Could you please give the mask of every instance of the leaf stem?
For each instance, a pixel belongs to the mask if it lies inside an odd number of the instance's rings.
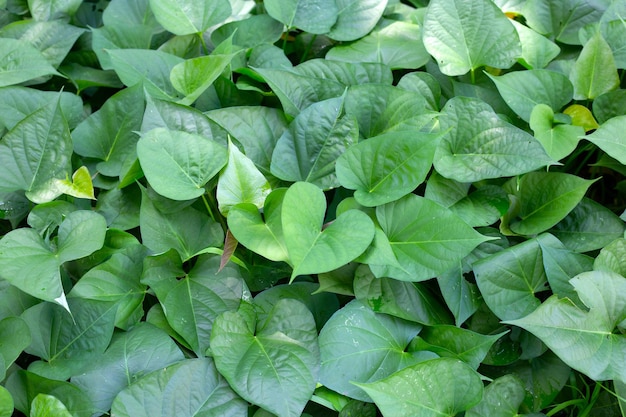
[[[202,47],[203,51],[205,55],[209,55],[209,53],[208,48],[204,39],[202,31],[197,33],[198,34]]]
[[[474,85],[475,85],[476,81],[475,74],[475,70],[473,67],[470,71],[471,80],[471,84]]]
[[[224,218],[217,209],[217,201],[214,196],[210,193],[206,193],[202,195],[203,201],[208,212],[213,221],[219,222],[224,232],[227,232],[228,228]],[[207,201],[207,194],[210,201]],[[217,210],[217,214],[214,213],[215,210]]]

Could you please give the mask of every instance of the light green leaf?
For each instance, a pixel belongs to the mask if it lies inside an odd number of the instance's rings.
[[[287,261],[289,257],[283,236],[282,215],[282,203],[286,189],[273,190],[265,200],[263,207],[263,219],[257,207],[251,204],[243,204],[232,207],[229,212],[228,223],[230,231],[240,243],[249,249],[273,261]]]
[[[0,192],[9,192],[21,190],[26,191],[26,196],[35,203],[41,203],[53,200],[58,196],[58,191],[51,188],[51,182],[55,179],[64,179],[69,176],[71,167],[72,144],[67,122],[63,115],[57,98],[51,103],[37,110],[24,119],[5,135],[0,144],[0,164],[3,168],[0,172]]]
[[[225,380],[217,371],[213,362],[210,358],[196,358],[184,360],[148,374],[119,393],[112,404],[111,414],[120,417],[195,417],[199,416],[214,417],[233,417],[245,415],[247,411],[247,403],[236,395]]]
[[[150,0],[150,7],[159,23],[167,30],[177,35],[200,34],[204,32],[210,27],[219,24],[225,20],[230,16],[232,11],[229,0]]]
[[[4,386],[0,386],[0,417],[12,417],[14,410],[14,404],[13,399],[10,393]]]
[[[130,88],[126,88],[110,97],[99,110],[93,113],[76,127],[72,134],[75,152],[82,156],[98,159],[100,161],[96,166],[99,172],[108,176],[118,176],[122,174],[124,164],[130,159],[136,158],[136,146],[139,138],[136,132],[140,129],[144,110],[144,95],[142,86],[139,84]]]
[[[247,400],[277,415],[288,417],[299,417],[304,407],[313,393],[318,379],[319,361],[319,350],[317,342],[317,331],[313,316],[305,305],[295,299],[282,299],[275,304],[271,311],[258,317],[251,304],[243,304],[239,311],[222,313],[215,321],[211,340],[211,349],[217,368],[237,393]]]
[[[86,166],[81,166],[72,175],[71,179],[68,178],[64,180],[56,179],[55,180],[52,186],[56,188],[58,192],[64,194],[79,198],[90,199],[95,200],[94,189],[91,176]]]
[[[405,282],[390,278],[376,278],[366,265],[360,265],[355,271],[353,284],[355,297],[364,304],[369,306],[374,312],[387,314],[396,317],[426,325],[433,325],[451,322],[449,313],[428,288],[418,283]]]
[[[497,222],[500,217],[506,213],[509,206],[509,201],[507,195],[501,187],[486,185],[472,192],[449,207],[451,211],[457,215],[471,226],[476,227],[482,226],[485,227]]]
[[[286,25],[289,28],[297,28],[309,33],[318,34],[324,34],[329,32],[336,22],[339,14],[339,10],[338,6],[334,0],[268,0],[264,2],[265,9],[270,16]]]
[[[579,100],[594,99],[602,94],[618,88],[619,86],[619,77],[611,49],[598,31],[585,45],[574,65],[570,74],[570,78],[574,86],[574,99]]]
[[[338,45],[332,48],[326,55],[326,59],[345,62],[358,63],[364,62],[385,64],[393,69],[414,69],[422,67],[429,61],[430,57],[424,46],[422,39],[420,27],[413,23],[398,21],[383,20],[372,32],[351,43]],[[384,5],[384,2],[378,2],[379,5]]]
[[[535,138],[541,143],[548,154],[555,161],[561,160],[573,152],[578,144],[580,137],[585,134],[585,129],[580,126],[575,126],[567,124],[560,124],[555,122],[554,112],[552,108],[545,104],[538,104],[532,111],[530,118],[530,126],[534,133]]]
[[[547,38],[513,19],[509,20],[514,26],[520,39],[522,50],[521,63],[531,69],[541,69],[546,67],[553,59],[557,57],[560,52],[560,47]]]
[[[474,230],[449,210],[432,201],[416,195],[411,194],[401,199],[382,206],[378,206],[376,210],[376,217],[389,240],[392,249],[401,268],[387,266],[371,265],[374,275],[390,277],[407,281],[423,281],[434,277],[448,270],[468,254],[479,244],[489,239]],[[405,213],[412,213],[408,217]]]
[[[376,382],[365,384],[356,384],[370,395],[384,416],[405,417],[434,417],[453,416],[476,405],[481,399],[483,394],[483,385],[480,375],[462,361],[450,358],[440,358],[423,362],[404,369],[391,375],[387,378]]]
[[[272,174],[283,180],[290,181],[304,181],[315,184],[322,188],[334,188],[339,185],[335,172],[335,165],[337,158],[343,154],[350,146],[358,141],[358,129],[354,119],[343,114],[343,98],[335,98],[316,103],[303,110],[294,120],[278,141],[272,155],[271,170]]]
[[[484,392],[483,399],[475,406],[466,412],[466,417],[482,417],[486,416],[495,417],[509,417],[519,415],[518,411],[524,399],[525,394],[524,387],[517,376],[510,374],[496,379],[487,386]]]
[[[599,271],[611,271],[626,277],[626,239],[620,238],[615,240],[603,248],[595,259],[593,265],[593,269]]]
[[[151,96],[158,99],[169,100],[177,98],[178,94],[172,85],[170,79],[170,74],[173,68],[178,64],[185,61],[181,58],[161,51],[145,49],[115,49],[106,51],[110,57],[112,67],[115,71],[120,79],[128,88],[142,82],[143,87]]]
[[[265,199],[271,190],[270,185],[267,180],[254,164],[254,162],[241,152],[233,143],[229,141],[228,160],[226,166],[220,174],[218,181],[216,195],[220,212],[225,216],[227,216],[232,207],[238,204],[245,203],[249,203],[260,209],[263,207]]]
[[[587,190],[595,180],[586,180],[570,174],[557,172],[533,172],[525,175],[519,180],[515,194],[518,203],[513,213],[516,217],[510,220],[509,227],[513,232],[523,235],[531,235],[543,232],[552,227],[568,215],[582,199]]]
[[[197,100],[203,92],[207,90],[229,65],[236,54],[220,54],[216,55],[203,56],[185,60],[185,61],[174,66],[171,71],[170,76],[170,81],[175,89],[185,96],[180,102],[181,104],[190,105]]]
[[[626,128],[626,115],[614,117],[601,124],[599,128],[594,132],[582,137],[598,146],[610,156],[619,161],[621,164],[626,165],[626,144],[620,139],[622,134]]]
[[[615,326],[626,318],[626,278],[612,272],[595,271],[582,273],[570,281],[576,290],[581,301],[587,306],[589,310],[582,310],[566,298],[560,299],[556,296],[550,297],[529,315],[523,318],[506,322],[526,329],[539,338],[568,365],[595,380],[606,380],[615,379],[622,382],[626,381],[626,336],[614,332]]]
[[[449,76],[462,75],[483,66],[489,66],[497,68],[508,68],[512,66],[522,53],[519,37],[514,27],[509,20],[495,4],[488,0],[436,0],[429,3],[424,23],[423,34],[424,44],[427,50],[438,62],[441,72]]]
[[[566,104],[572,100],[573,92],[573,86],[567,77],[561,73],[545,70],[527,70],[511,72],[498,77],[490,76],[491,80],[495,83],[498,90],[509,107],[526,122],[530,120],[532,110],[539,104],[543,104],[547,105],[554,111],[558,111]]]
[[[145,270],[142,283],[149,285],[155,292],[163,308],[169,324],[176,332],[180,334],[198,356],[203,356],[209,347],[209,341],[216,317],[223,312],[237,310],[242,299],[247,291],[239,270],[234,264],[230,263],[220,270],[220,257],[216,255],[203,255],[199,256],[193,268],[186,274],[182,269],[182,262],[169,252],[150,259],[150,268]]]
[[[324,194],[317,186],[303,182],[298,182],[288,189],[283,200],[282,209],[282,226],[285,242],[293,268],[291,280],[300,275],[327,272],[341,267],[354,259],[365,251],[374,237],[374,225],[370,218],[363,212],[356,210],[350,210],[342,214],[327,227],[322,230],[326,205],[326,200]]]
[[[338,10],[337,19],[327,36],[335,40],[342,41],[351,41],[361,38],[366,35],[371,31],[382,16],[387,4],[386,0],[382,1],[376,0],[357,1],[353,0],[336,0]]]
[[[171,365],[184,359],[183,354],[174,342],[166,333],[147,323],[140,323],[129,331],[115,335],[109,347],[97,361],[88,371],[72,378],[71,382],[86,392],[99,412],[107,412],[111,407],[113,400],[119,392],[146,374]]]
[[[31,407],[30,417],[73,417],[73,416],[59,399],[51,395],[40,393],[32,400]]]
[[[483,179],[517,175],[537,169],[551,163],[551,159],[545,152],[541,144],[528,133],[500,119],[490,106],[478,99],[457,96],[447,101],[440,119],[440,129],[446,131],[435,152],[434,165],[438,173],[448,178],[461,182],[475,182]]]
[[[57,19],[67,19],[75,14],[82,2],[82,0],[28,0],[29,11],[35,20],[46,21]]]
[[[535,294],[547,289],[547,281],[543,265],[542,253],[537,240],[529,240],[496,253],[480,260],[473,264],[473,268],[477,284],[484,299],[489,307],[500,319],[507,320],[516,319],[527,315],[540,305],[540,300],[536,298]]]
[[[199,197],[205,193],[205,184],[215,176],[228,161],[228,153],[222,146],[211,140],[197,134],[191,134],[181,131],[175,131],[163,128],[156,128],[142,135],[137,144],[137,152],[144,174],[156,192],[165,197],[176,200],[189,200]]]
[[[407,351],[410,341],[421,331],[422,325],[383,314],[377,314],[358,300],[349,303],[332,316],[321,331],[319,337],[321,360],[320,383],[329,388],[344,395],[364,401],[371,401],[369,396],[351,382],[372,382],[387,377],[400,369],[437,356],[431,353]],[[363,362],[370,365],[362,366]]]
[[[336,168],[336,173],[340,184],[349,189],[356,189],[354,196],[358,203],[371,207],[381,205],[398,199],[411,192],[424,181],[431,167],[432,161],[437,143],[440,135],[408,131],[399,131],[385,134],[371,138],[351,147],[338,158]]]

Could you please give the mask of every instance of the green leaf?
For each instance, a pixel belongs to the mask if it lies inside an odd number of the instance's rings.
[[[389,266],[370,265],[375,275],[390,277],[407,281],[423,281],[434,277],[448,270],[468,254],[479,244],[489,239],[474,230],[449,210],[432,201],[416,195],[411,194],[397,201],[376,208],[376,216],[391,245],[392,250],[401,268]],[[412,213],[408,217],[405,213]]]
[[[595,259],[593,265],[593,269],[597,271],[603,271],[614,272],[623,276],[626,276],[626,239],[620,238],[615,240],[603,248]]]
[[[510,21],[514,26],[520,39],[522,49],[521,60],[522,64],[532,69],[541,69],[547,67],[552,60],[558,56],[561,51],[558,45],[540,34],[515,20],[511,19]]]
[[[90,199],[95,200],[94,189],[91,176],[86,166],[82,166],[73,173],[71,179],[67,178],[64,180],[56,179],[52,186],[54,188],[60,193],[79,198]]]
[[[26,41],[8,38],[1,38],[0,47],[0,87],[14,85],[33,80],[37,83],[39,77],[51,75],[59,75],[42,54],[42,53]]]
[[[159,23],[167,30],[177,35],[200,34],[204,32],[210,27],[218,24],[224,21],[231,15],[232,9],[229,1],[225,0],[211,0],[207,1],[203,0],[150,0],[150,7]]]
[[[94,212],[86,210],[78,210],[67,215],[58,230],[57,252],[59,263],[64,263],[68,261],[79,259],[88,256],[103,246],[105,240],[106,228],[106,222],[102,216]]]
[[[112,405],[111,414],[121,417],[186,417],[205,416],[209,417],[226,416],[238,416],[245,415],[247,411],[247,404],[236,395],[217,371],[212,360],[208,358],[196,358],[184,360],[148,374],[129,386],[118,394]]]
[[[219,176],[216,195],[220,212],[225,216],[227,216],[232,207],[238,204],[247,203],[252,204],[259,209],[263,207],[265,199],[271,190],[269,182],[257,168],[252,160],[242,153],[233,143],[229,141],[228,156],[228,161],[225,167]]]
[[[144,174],[156,192],[165,197],[176,200],[190,200],[201,196],[206,192],[204,185],[218,173],[227,162],[229,153],[222,146],[211,140],[197,134],[192,134],[181,131],[175,131],[164,128],[156,128],[142,135],[137,144],[137,152]]]
[[[575,288],[582,302],[587,306],[589,310],[582,310],[567,299],[560,299],[556,296],[551,297],[529,315],[523,318],[506,322],[526,329],[539,338],[568,365],[595,380],[606,380],[615,379],[624,383],[626,372],[624,358],[626,354],[626,336],[614,333],[615,326],[626,318],[626,278],[612,272],[594,271],[580,274],[570,281]]]
[[[560,73],[547,70],[527,70],[511,72],[498,77],[490,76],[491,80],[495,83],[498,90],[509,107],[526,122],[530,121],[531,117],[531,113],[537,104],[543,104],[547,105],[554,111],[560,110],[563,106],[571,101],[573,96],[573,86],[567,77]]]
[[[618,89],[598,96],[592,103],[593,113],[599,123],[603,124],[612,118],[618,116],[626,115],[626,89]]]
[[[222,229],[217,222],[211,220],[209,216],[191,207],[187,207],[170,213],[159,209],[148,192],[143,191],[140,213],[140,230],[143,244],[156,253],[163,253],[173,248],[180,254],[181,258],[186,261],[202,250],[211,247],[218,247],[223,243],[224,237]],[[158,197],[153,198],[158,201]]]
[[[394,201],[413,191],[420,184],[424,181],[431,167],[432,162],[439,135],[417,132],[403,131],[384,134],[367,140],[351,147],[338,158],[336,168],[337,177],[341,185],[347,188],[356,190],[354,196],[359,204],[372,207]]]
[[[230,64],[236,54],[218,54],[216,55],[202,56],[186,60],[173,67],[170,74],[170,79],[174,88],[185,96],[180,102],[181,104],[190,105],[197,100],[200,95],[205,92]]]
[[[359,301],[350,302],[332,316],[321,331],[319,338],[321,360],[320,383],[333,390],[349,397],[364,401],[371,401],[369,396],[352,382],[373,382],[386,377],[397,371],[425,360],[435,358],[434,353],[407,351],[410,341],[421,331],[422,325],[383,314],[377,314]],[[368,362],[368,366],[361,365]]]
[[[495,186],[491,186],[487,185],[472,192],[458,201],[448,208],[471,226],[488,226],[496,222],[500,217],[506,213],[509,206],[508,197],[502,188]]]
[[[342,41],[352,41],[363,37],[371,31],[382,16],[388,1],[369,0],[365,1],[343,0],[336,1],[338,10],[337,19],[327,36],[335,40]]]
[[[0,144],[0,165],[4,166],[0,174],[0,192],[9,192],[21,190],[26,191],[26,196],[35,203],[41,203],[53,200],[58,196],[57,191],[51,187],[51,182],[55,179],[64,179],[69,176],[71,167],[72,144],[67,122],[63,115],[57,98],[51,103],[35,111],[20,122],[10,131],[6,134]]]
[[[453,416],[476,405],[481,399],[483,394],[483,384],[479,374],[461,361],[449,358],[440,358],[423,362],[404,369],[391,375],[387,378],[376,382],[365,384],[356,384],[368,393],[385,416],[406,417],[424,417]]]
[[[86,392],[99,412],[107,412],[118,393],[147,373],[169,366],[184,359],[183,354],[173,341],[166,333],[147,323],[140,323],[129,331],[115,335],[108,348],[93,366],[85,372],[72,378],[71,382]]]
[[[286,25],[288,29],[293,28],[297,28],[309,33],[318,34],[323,34],[328,33],[335,24],[339,13],[339,8],[334,0],[311,0],[307,1],[299,0],[267,0],[264,4],[266,11],[270,16]]]
[[[150,268],[145,271],[142,282],[150,286],[155,292],[164,310],[169,324],[176,332],[180,334],[198,356],[203,356],[209,347],[209,341],[216,317],[224,312],[236,310],[247,291],[239,270],[235,265],[229,264],[220,270],[220,258],[216,255],[202,255],[198,257],[193,269],[186,274],[182,269],[182,263],[176,257],[172,257],[171,251],[150,260]]]
[[[522,382],[515,375],[506,375],[496,379],[487,386],[484,392],[483,399],[466,413],[466,417],[480,417],[484,416],[497,417],[509,417],[519,415],[518,410],[524,399],[525,394]]]
[[[316,385],[319,366],[319,349],[317,343],[317,332],[313,316],[305,305],[293,299],[284,299],[277,302],[267,314],[257,316],[252,305],[243,303],[239,311],[222,313],[216,320],[211,338],[211,350],[218,369],[237,393],[247,400],[277,415],[288,417],[299,417],[304,407],[312,395]]]
[[[0,417],[12,417],[14,410],[14,404],[13,399],[10,393],[4,386],[0,386]]]
[[[44,21],[70,17],[75,14],[82,2],[82,0],[28,0],[28,4],[30,12],[34,19],[37,20]]]
[[[615,89],[619,87],[619,77],[611,49],[598,31],[585,45],[574,65],[570,74],[570,78],[574,86],[574,99],[579,100],[594,99],[602,94]]]
[[[480,293],[476,284],[468,282],[463,275],[463,271],[459,263],[459,267],[454,267],[436,277],[438,283],[447,306],[454,316],[456,325],[459,326],[462,324],[478,310],[480,303]]]
[[[73,417],[73,416],[59,399],[51,395],[43,394],[39,394],[32,400],[31,407],[30,417]]]
[[[147,49],[151,41],[153,32],[152,28],[139,24],[126,26],[124,25],[114,24],[91,29],[92,39],[92,48],[97,57],[103,70],[113,70],[114,66],[109,52],[114,50],[137,49],[135,50]],[[113,76],[119,81],[114,71]]]
[[[427,287],[417,283],[404,282],[390,278],[376,278],[366,265],[360,265],[356,270],[353,283],[355,296],[364,304],[369,306],[374,312],[387,314],[396,317],[426,325],[432,325],[450,322],[450,317],[444,306],[436,299],[434,295]]]
[[[0,376],[3,375],[5,370],[9,368],[20,355],[31,343],[31,337],[30,330],[26,322],[22,319],[18,317],[6,317],[0,321],[0,354],[3,364],[0,368]]]
[[[626,145],[619,139],[626,126],[626,115],[614,117],[601,124],[599,128],[594,132],[583,137],[597,146],[607,153],[607,154],[620,162],[621,164],[626,165]]]
[[[523,235],[530,235],[540,233],[554,226],[572,211],[581,200],[588,189],[595,180],[586,180],[570,174],[555,172],[533,172],[525,175],[519,180],[515,194],[518,201],[518,206],[515,212],[516,218],[510,221],[509,227],[513,232]]]
[[[420,27],[413,23],[398,21],[383,20],[370,33],[351,43],[338,45],[332,48],[326,55],[326,59],[354,63],[359,63],[363,62],[384,64],[393,69],[414,69],[422,67],[429,61],[430,57],[424,46],[422,39]],[[384,2],[378,2],[378,5],[384,5]]]
[[[435,152],[434,165],[438,173],[448,178],[461,182],[474,182],[485,179],[517,175],[535,170],[552,162],[539,142],[526,132],[500,119],[490,106],[479,99],[457,96],[447,101],[440,119],[440,129],[445,132]]]
[[[578,144],[580,138],[585,132],[584,128],[567,124],[560,124],[555,122],[554,112],[552,108],[545,104],[538,104],[532,111],[530,118],[530,126],[534,133],[535,138],[541,143],[549,156],[556,161],[560,160],[571,154],[575,149]]]
[[[358,129],[354,119],[343,114],[343,98],[336,98],[315,103],[302,111],[294,120],[278,141],[272,155],[271,168],[272,174],[281,179],[288,181],[306,181],[317,185],[322,188],[333,188],[339,185],[335,172],[335,165],[337,158],[343,154],[352,144],[358,142]]]
[[[264,44],[272,44],[278,41],[283,33],[284,29],[284,25],[266,14],[260,14],[258,15],[251,15],[245,19],[237,21],[230,22],[221,26],[211,33],[211,39],[214,44],[218,45],[232,36],[232,44],[246,48],[250,48]]]
[[[285,194],[282,206],[282,226],[285,242],[293,268],[291,280],[300,275],[327,272],[338,268],[350,262],[365,251],[374,237],[374,226],[370,218],[363,212],[356,210],[350,210],[340,215],[326,228],[322,230],[326,205],[326,201],[323,192],[316,186],[309,183],[299,182],[290,187]]]
[[[121,176],[124,165],[128,160],[136,158],[136,148],[139,137],[136,133],[140,128],[144,111],[144,93],[140,84],[130,88],[124,89],[110,97],[99,110],[93,113],[76,127],[72,134],[75,152],[82,156],[98,159],[100,161],[96,166],[99,172],[108,176]]]
[[[530,313],[541,304],[540,300],[535,297],[536,293],[546,290],[547,281],[543,265],[542,253],[538,241],[533,239],[511,247],[480,260],[472,265],[479,289],[485,301],[493,313],[503,320],[517,319]]]
[[[154,32],[158,32],[162,30],[151,9],[149,0],[137,0],[133,2],[128,2],[121,0],[112,0],[105,9],[102,15],[102,21],[105,26],[138,26],[142,25],[151,28]]]
[[[273,261],[287,261],[289,257],[284,241],[282,227],[282,203],[286,189],[278,189],[271,192],[265,200],[263,207],[263,217],[256,206],[250,203],[237,205],[229,209],[228,224],[231,232],[239,242],[251,250]]]
[[[115,71],[120,79],[127,87],[131,87],[142,82],[143,88],[154,98],[166,100],[171,100],[178,97],[178,94],[172,85],[170,79],[170,74],[173,68],[178,64],[185,61],[181,58],[161,51],[144,49],[115,49],[106,51],[110,57],[112,67]]]
[[[424,31],[423,38],[426,49],[438,62],[441,72],[449,76],[462,75],[483,66],[489,66],[497,68],[510,68],[521,55],[522,51],[519,38],[515,29],[509,20],[495,4],[488,0],[436,0],[429,3],[424,22]]]

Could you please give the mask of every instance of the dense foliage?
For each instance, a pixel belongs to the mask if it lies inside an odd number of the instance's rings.
[[[0,0],[0,415],[93,417],[284,416],[626,416],[626,181],[626,2],[619,0],[265,0]]]

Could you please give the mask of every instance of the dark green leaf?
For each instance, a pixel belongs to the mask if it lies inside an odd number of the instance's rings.
[[[0,45],[0,87],[3,87],[18,84],[45,76],[58,74],[46,59],[41,52],[26,41],[8,38],[2,38]]]

